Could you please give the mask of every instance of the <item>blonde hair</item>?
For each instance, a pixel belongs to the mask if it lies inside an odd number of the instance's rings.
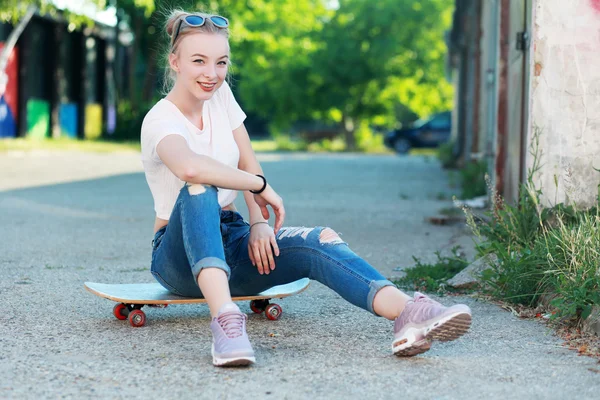
[[[169,63],[169,54],[177,52],[179,44],[184,37],[192,33],[199,33],[220,34],[229,40],[229,32],[228,28],[221,28],[216,26],[210,19],[211,14],[200,12],[189,12],[179,9],[174,9],[167,15],[167,19],[165,25],[165,29],[168,39],[168,49],[165,53],[164,58],[166,61],[163,84],[163,91],[165,95],[172,89],[176,79],[176,72],[171,69]],[[196,15],[204,17],[206,21],[201,27],[191,27],[179,21],[187,15]],[[173,44],[172,39],[178,24],[181,24],[178,36]]]

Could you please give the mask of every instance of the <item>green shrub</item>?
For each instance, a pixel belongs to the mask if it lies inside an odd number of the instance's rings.
[[[384,143],[384,135],[376,133],[371,129],[366,121],[362,121],[355,133],[357,144],[357,150],[361,152],[368,153],[390,153],[391,151],[387,149]]]
[[[278,151],[307,151],[307,144],[305,141],[298,139],[293,139],[288,135],[279,134],[275,136],[275,141],[276,147]]]
[[[490,222],[481,224],[477,229],[479,231],[478,236],[482,236],[488,239],[479,245],[479,249],[486,253],[486,246],[495,243],[502,245],[510,252],[521,252],[525,249],[531,249],[540,233],[543,224],[548,218],[550,211],[546,209],[538,210],[539,200],[535,197],[540,195],[536,193],[533,194],[528,190],[526,185],[522,185],[519,192],[519,200],[517,204],[513,205],[505,203],[500,198],[496,196],[493,210],[487,213]]]
[[[117,118],[115,131],[112,134],[105,136],[109,139],[119,141],[135,141],[139,142],[140,138],[141,128],[144,117],[151,108],[153,104],[146,104],[136,108],[132,108],[130,101],[120,101],[117,107]]]
[[[465,208],[468,223],[478,240],[477,249],[481,255],[491,253],[497,255],[497,262],[482,274],[485,289],[493,296],[511,302],[535,307],[543,294],[550,294],[553,298],[551,304],[555,309],[555,316],[566,319],[585,319],[590,313],[593,306],[600,304],[600,208],[598,203],[587,210],[579,210],[573,205],[558,204],[550,208],[542,207],[540,201],[541,191],[536,188],[533,181],[533,175],[539,168],[538,151],[534,146],[534,160],[527,182],[521,186],[518,202],[515,206],[507,204],[492,191],[495,208],[487,214],[487,218],[476,222],[474,216]],[[533,143],[537,146],[537,135]],[[600,186],[598,199],[600,203]]]
[[[307,146],[307,150],[311,152],[343,152],[346,148],[346,143],[342,137],[337,137],[333,139],[323,139],[320,141],[311,143]]]
[[[478,245],[479,254],[492,253],[497,256],[497,263],[483,273],[482,278],[489,293],[495,297],[514,303],[536,307],[542,294],[557,295],[551,303],[556,309],[556,316],[568,318],[586,318],[594,304],[600,304],[600,218],[597,207],[568,214],[561,211],[569,208],[562,205],[537,211],[526,205],[534,202],[531,197],[519,206],[507,206],[491,214],[490,222],[482,222],[474,228],[482,240]],[[528,191],[530,197],[533,192]]]
[[[437,157],[441,164],[443,168],[448,169],[453,169],[457,167],[457,158],[454,153],[454,148],[455,144],[452,140],[452,142],[447,142],[438,146],[437,151]]]
[[[482,280],[484,284],[484,290],[493,296],[515,304],[521,304],[529,306],[535,306],[539,300],[541,295],[547,292],[548,288],[547,275],[546,277],[547,268],[541,255],[543,247],[536,242],[533,249],[510,250],[502,242],[490,241],[487,247],[487,251],[497,255],[497,261],[490,265],[490,269],[485,270],[482,274]]]
[[[480,196],[486,195],[487,191],[486,186],[485,177],[487,173],[487,163],[484,161],[473,161],[468,163],[459,171],[461,184],[461,199],[468,199]]]

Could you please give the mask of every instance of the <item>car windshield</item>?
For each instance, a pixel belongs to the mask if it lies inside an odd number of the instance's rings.
[[[424,117],[413,122],[412,125],[413,128],[420,128],[428,122],[429,122],[429,118],[425,119]]]
[[[426,118],[422,118],[415,121],[411,124],[412,127],[418,129],[429,123],[431,126],[429,127],[434,127],[438,129],[449,124],[450,124],[449,115],[448,113],[441,113],[435,114],[430,116]]]

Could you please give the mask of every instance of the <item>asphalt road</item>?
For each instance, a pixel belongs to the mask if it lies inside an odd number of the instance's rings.
[[[147,310],[148,322],[144,328],[134,328],[112,316],[112,302],[91,295],[83,289],[83,281],[114,282],[152,282],[149,270],[153,215],[152,202],[137,154],[33,153],[0,153],[0,328],[0,398],[102,398],[351,399],[455,399],[516,398],[529,399],[598,398],[600,387],[600,364],[564,348],[551,331],[537,321],[521,320],[491,304],[468,297],[447,297],[440,300],[447,304],[465,302],[474,312],[473,330],[456,342],[434,345],[428,353],[407,360],[391,356],[392,325],[389,321],[373,316],[349,304],[327,288],[315,282],[305,293],[279,301],[285,311],[281,320],[273,322],[251,313],[246,303],[240,305],[250,316],[248,330],[257,354],[257,364],[248,369],[219,369],[211,366],[208,308],[204,305],[183,305]],[[447,178],[435,160],[422,157],[335,155],[264,155],[259,156],[269,179],[285,200],[288,217],[286,225],[332,226],[355,251],[391,278],[396,267],[413,265],[412,255],[432,260],[434,250],[446,251],[461,243],[469,253],[470,240],[462,226],[433,227],[423,220],[451,202],[439,199],[450,192]]]

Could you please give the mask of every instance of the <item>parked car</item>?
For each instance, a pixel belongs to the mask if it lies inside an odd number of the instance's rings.
[[[390,132],[385,136],[384,141],[385,145],[394,150],[400,154],[405,154],[412,148],[436,147],[441,144],[446,142],[450,139],[451,127],[451,111],[431,115],[429,118],[417,120],[408,127],[395,130]]]

